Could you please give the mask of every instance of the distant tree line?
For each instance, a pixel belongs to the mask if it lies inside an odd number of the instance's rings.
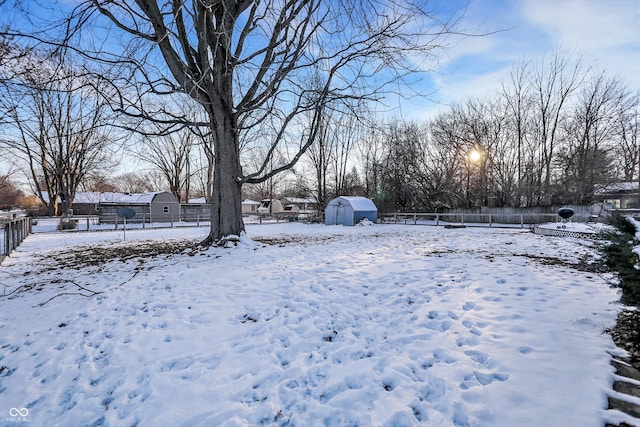
[[[243,196],[255,199],[289,196],[317,198],[321,207],[337,195],[362,195],[374,199],[380,210],[431,211],[447,207],[511,206],[516,207],[572,203],[591,204],[595,185],[638,179],[640,146],[638,142],[639,96],[621,80],[585,66],[580,62],[556,54],[539,62],[523,62],[515,65],[498,93],[484,99],[470,99],[445,110],[429,120],[421,122],[390,118],[380,120],[368,110],[369,104],[360,99],[326,104],[320,117],[309,113],[308,122],[314,121],[315,136],[298,163],[290,169],[259,182],[242,186]],[[206,127],[199,126],[201,112],[195,103],[186,101],[180,108],[194,125],[173,127],[120,113],[105,101],[109,90],[84,71],[84,64],[49,51],[21,49],[5,40],[0,45],[0,99],[1,157],[12,166],[10,171],[0,171],[0,200],[3,207],[24,203],[24,195],[17,186],[19,169],[28,177],[33,194],[39,195],[52,214],[57,199],[68,209],[76,191],[107,191],[140,192],[169,190],[182,201],[195,197],[211,198],[214,158]],[[242,145],[243,168],[276,170],[291,160],[277,148],[267,156],[247,138]],[[111,170],[125,159],[138,165],[135,171],[114,175]],[[268,156],[270,164],[259,163]]]
[[[522,62],[514,67],[499,93],[483,99],[471,99],[449,108],[430,120],[421,123],[392,119],[376,125],[341,116],[327,118],[327,127],[309,153],[309,161],[315,174],[308,173],[307,189],[318,195],[321,202],[337,194],[360,194],[374,199],[380,210],[431,211],[442,208],[493,206],[523,207],[571,203],[586,204],[592,203],[595,185],[638,179],[638,152],[639,95],[619,79],[583,66],[580,62],[556,55],[536,63]]]

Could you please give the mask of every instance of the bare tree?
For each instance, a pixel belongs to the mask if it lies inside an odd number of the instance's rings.
[[[157,135],[145,137],[141,146],[137,148],[136,156],[145,162],[153,166],[156,170],[162,174],[169,190],[180,201],[187,197],[188,183],[190,179],[190,158],[195,137],[186,127],[181,130],[166,134],[158,131]],[[148,132],[152,134],[155,132]]]
[[[15,184],[11,178],[10,174],[5,175],[0,175],[0,209],[10,208],[18,206],[24,197],[22,190]]]
[[[381,188],[381,166],[384,155],[384,136],[382,130],[376,126],[372,126],[368,132],[363,133],[358,145],[359,153],[359,157],[361,160],[361,167],[364,172],[364,177],[365,195],[370,198],[375,199],[379,199]]]
[[[28,173],[36,195],[47,206],[50,216],[58,210],[64,214],[68,212],[78,187],[88,173],[97,167],[103,167],[108,157],[109,136],[105,125],[108,108],[90,88],[78,68],[61,62],[55,62],[55,57],[39,57],[34,54],[17,62],[4,63],[3,72],[15,73],[16,69],[21,70],[2,85],[1,109],[8,112],[8,129],[1,143],[27,166]]]
[[[115,183],[113,176],[106,174],[101,171],[93,171],[88,173],[87,173],[84,179],[81,183],[79,187],[79,191],[92,192],[114,192],[119,191]]]
[[[145,108],[144,95],[184,93],[202,105],[208,117],[203,124],[210,129],[214,165],[211,231],[204,243],[219,244],[244,230],[241,212],[241,186],[246,183],[260,183],[292,167],[317,136],[326,105],[354,99],[377,100],[385,96],[385,91],[414,70],[441,46],[459,17],[448,18],[428,9],[426,1],[376,0],[372,1],[342,0],[331,2],[316,0],[261,1],[253,0],[167,1],[145,0],[91,0],[75,8],[66,28],[73,30],[57,42],[110,66],[129,71],[122,81],[111,79],[117,84],[134,80],[139,90],[132,98],[131,91],[123,90],[118,101],[123,111],[153,119],[153,115]],[[80,36],[86,24],[100,28],[96,11],[131,39],[123,49],[104,51],[113,44],[103,42],[99,51]],[[244,170],[241,151],[248,143],[266,146],[265,157],[258,162],[256,168]],[[184,118],[175,112],[162,118],[166,123]],[[321,76],[321,84],[310,87],[306,83],[314,76]],[[271,161],[275,154],[286,155],[285,163]],[[261,140],[247,141],[248,134],[262,136]],[[301,119],[310,114],[311,122]]]
[[[317,137],[314,142],[309,148],[307,153],[307,157],[313,169],[314,175],[314,184],[312,185],[318,205],[318,211],[323,213],[326,206],[329,200],[328,189],[329,168],[331,163],[331,158],[333,150],[331,145],[332,141],[329,137],[330,123],[330,118],[325,115],[319,122]]]
[[[516,206],[529,205],[532,200],[531,191],[532,185],[526,185],[527,180],[535,178],[535,174],[524,174],[524,166],[527,161],[536,161],[533,157],[527,155],[528,140],[531,135],[531,125],[532,103],[531,86],[528,82],[529,74],[529,63],[522,61],[514,67],[510,74],[509,82],[502,84],[502,96],[505,102],[509,118],[506,131],[511,134],[516,146],[516,160],[517,176],[516,180],[517,190],[515,196]]]
[[[631,94],[631,93],[618,104],[615,113],[615,134],[613,138],[614,143],[613,147],[615,162],[618,172],[618,176],[625,181],[632,181],[636,176],[640,180],[640,175],[638,169],[640,166],[640,93]]]
[[[426,206],[430,209],[436,211],[441,208],[450,208],[458,206],[462,197],[458,190],[464,187],[463,168],[458,151],[452,148],[446,138],[439,138],[444,135],[439,135],[438,130],[431,126],[430,131],[430,141],[429,148],[427,152],[427,160],[424,164],[426,178],[423,183],[423,188],[427,189]]]
[[[566,139],[566,145],[561,163],[563,170],[563,181],[567,188],[569,194],[563,199],[568,199],[575,203],[591,204],[595,183],[607,183],[612,178],[611,157],[611,142],[615,137],[618,131],[617,114],[628,98],[628,90],[620,80],[615,78],[607,78],[603,72],[583,84],[580,92],[573,106],[571,115],[565,123]]]
[[[353,161],[353,153],[358,141],[360,140],[363,126],[361,118],[365,113],[354,113],[355,107],[346,111],[337,109],[327,109],[319,125],[319,130],[315,141],[309,148],[306,156],[314,171],[315,182],[313,186],[320,212],[324,212],[326,205],[331,197],[341,195],[348,195],[355,186],[353,169],[355,165]]]
[[[385,132],[385,153],[379,166],[381,195],[379,201],[384,210],[415,210],[423,207],[425,198],[423,192],[425,188],[423,184],[424,168],[424,159],[427,149],[426,128],[416,123],[411,122],[407,123],[396,119],[390,121]]]
[[[155,184],[156,178],[149,173],[139,172],[130,172],[118,175],[113,178],[113,184],[115,187],[115,191],[127,193],[145,193],[157,190]]]
[[[531,75],[531,88],[533,97],[534,119],[533,123],[534,127],[533,142],[536,146],[542,168],[538,172],[539,180],[542,184],[538,202],[542,204],[550,204],[552,194],[551,185],[554,172],[553,167],[556,153],[559,147],[559,140],[563,122],[566,116],[570,97],[575,93],[584,78],[585,74],[581,69],[580,61],[573,62],[561,56],[559,52],[555,52],[548,63],[541,62],[533,71]]]

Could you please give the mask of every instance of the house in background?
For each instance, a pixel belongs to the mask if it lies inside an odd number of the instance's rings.
[[[377,208],[371,199],[363,197],[340,196],[330,201],[325,209],[325,225],[342,225],[353,226],[365,219],[373,222],[377,222]]]
[[[242,202],[242,214],[245,215],[257,215],[258,213],[258,207],[260,206],[260,202],[255,201],[248,199],[244,199]]]
[[[299,216],[303,218],[312,216],[318,213],[318,203],[316,199],[312,198],[305,198],[287,197],[282,198],[282,203],[287,211],[292,212],[297,212]]]
[[[77,192],[74,201],[70,207],[72,215],[98,215],[98,207],[103,194],[110,194],[112,193],[89,192]],[[50,201],[49,193],[43,190],[42,196],[47,205]],[[55,215],[61,216],[62,215],[60,203],[60,199],[58,197],[58,204],[56,210]]]
[[[100,201],[97,209],[100,223],[112,223],[116,221],[116,217],[117,209],[123,207],[131,209],[135,212],[135,217],[126,221],[131,222],[171,222],[180,220],[180,204],[176,196],[169,192],[152,192],[150,193],[102,193],[103,197]]]
[[[638,181],[633,181],[629,182],[620,182],[597,187],[594,192],[594,201],[604,203],[605,205],[615,209],[625,209],[640,208],[640,187]]]
[[[272,215],[283,211],[284,207],[281,201],[277,199],[262,199],[257,209],[257,213],[261,215]]]
[[[211,207],[210,203],[207,203],[204,197],[191,199],[181,205],[181,213],[183,221],[208,221],[211,217]],[[257,209],[261,203],[248,199],[244,199],[242,202],[242,215],[257,215],[258,213]]]
[[[211,216],[211,207],[204,197],[189,199],[186,203],[182,203],[180,206],[181,217],[183,221],[188,222],[206,221],[210,220]]]
[[[77,192],[71,207],[71,214],[75,216],[98,216],[101,223],[114,223],[116,219],[117,208],[124,207],[132,209],[137,215],[128,222],[165,222],[178,221],[180,217],[180,205],[177,199],[171,192],[161,192],[139,193],[93,192]],[[43,191],[43,197],[48,198],[48,194]]]

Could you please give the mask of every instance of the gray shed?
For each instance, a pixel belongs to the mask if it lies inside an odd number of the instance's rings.
[[[99,217],[100,223],[111,223],[116,221],[116,213],[118,208],[125,207],[132,209],[137,215],[132,219],[127,222],[171,222],[180,220],[180,205],[177,198],[171,192],[153,192],[144,194],[134,193],[129,194],[115,193],[103,193],[103,197],[98,206]]]
[[[325,209],[325,225],[342,225],[353,226],[362,220],[367,219],[373,222],[377,222],[377,209],[372,200],[362,197],[340,196],[330,201]]]

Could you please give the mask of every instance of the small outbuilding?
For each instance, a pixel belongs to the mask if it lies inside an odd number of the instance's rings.
[[[242,204],[242,214],[245,215],[256,215],[258,212],[258,207],[260,206],[260,202],[255,201],[250,199],[244,199],[241,204]]]
[[[134,211],[137,215],[127,222],[171,222],[180,220],[180,204],[176,196],[169,192],[163,191],[164,192],[138,193],[104,193],[98,205],[98,213],[100,223],[112,223],[116,221],[116,215],[118,208],[125,207]]]
[[[284,208],[281,201],[277,199],[263,199],[260,203],[260,205],[257,209],[257,213],[261,215],[270,215],[282,212]]]
[[[330,201],[325,209],[325,225],[340,225],[353,226],[365,219],[373,222],[377,222],[377,208],[371,199],[363,197],[341,196]]]

